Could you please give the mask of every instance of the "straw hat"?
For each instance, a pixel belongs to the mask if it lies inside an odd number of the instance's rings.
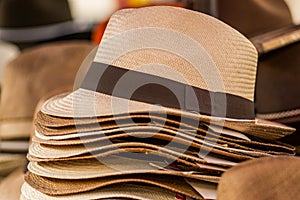
[[[110,167],[105,164],[100,163],[99,161],[94,158],[80,160],[80,157],[76,160],[55,161],[47,162],[30,162],[28,166],[28,170],[33,173],[40,176],[44,177],[60,179],[71,180],[86,179],[99,178],[123,175],[126,174],[145,174],[145,173],[161,175],[172,175],[181,177],[190,178],[212,182],[218,182],[220,175],[223,171],[230,166],[218,165],[218,166],[213,163],[212,164],[207,162],[206,165],[202,165],[202,173],[182,171],[178,170],[177,171],[174,167],[170,169],[167,168],[163,169],[160,166],[164,165],[164,162],[157,162],[156,166],[150,159],[148,162],[137,159],[131,158],[127,158],[117,155],[111,155],[108,157],[104,157],[103,160],[107,163],[113,163],[113,167]],[[133,161],[136,165],[131,165]],[[209,170],[206,173],[205,170]]]
[[[156,126],[141,126],[134,128],[130,128],[126,127],[114,130],[99,131],[95,131],[58,137],[61,140],[53,140],[53,136],[45,137],[36,132],[36,137],[33,137],[34,144],[30,147],[32,155],[42,158],[48,158],[44,153],[50,153],[49,158],[54,156],[63,155],[67,156],[69,152],[73,152],[77,155],[86,153],[89,151],[85,147],[90,147],[89,152],[94,146],[93,151],[97,151],[105,147],[107,141],[122,141],[122,145],[129,144],[131,141],[132,137],[141,138],[148,138],[145,140],[139,139],[140,145],[144,145],[143,143],[155,145],[155,141],[159,140],[166,143],[171,141],[183,147],[188,146],[198,149],[209,150],[209,146],[214,148],[210,150],[213,153],[218,153],[219,155],[228,156],[243,160],[248,156],[253,157],[265,155],[281,155],[279,154],[288,155],[294,155],[295,148],[289,145],[281,144],[272,144],[260,142],[235,139],[228,137],[221,136],[217,139],[217,135],[212,134],[208,131],[206,135],[198,135],[197,138],[192,138],[195,136],[187,131],[183,132]],[[62,151],[61,148],[69,148]],[[77,149],[75,153],[73,148]],[[46,152],[42,151],[46,148]],[[68,155],[72,157],[76,155]],[[101,147],[97,147],[101,144]]]
[[[76,41],[72,42],[63,42],[44,45],[27,50],[7,65],[4,72],[4,77],[2,86],[2,90],[0,110],[0,133],[1,139],[22,138],[29,137],[32,124],[32,120],[35,107],[41,97],[58,88],[65,87],[72,88],[77,71],[82,62],[94,46],[88,42],[83,42]]]
[[[124,183],[132,183],[152,185],[181,194],[185,195],[192,198],[199,199],[203,198],[186,182],[184,178],[176,176],[168,175],[160,176],[162,175],[148,174],[122,175],[113,177],[109,177],[97,179],[79,180],[69,180],[46,178],[33,174],[29,172],[25,176],[25,181],[30,185],[39,191],[45,194],[53,196],[64,195],[76,194],[110,186],[115,184]]]
[[[94,199],[124,199],[147,200],[154,200],[152,199],[161,200],[174,200],[177,195],[176,193],[157,187],[153,186],[137,184],[116,184],[111,186],[84,193],[75,194],[71,195],[53,196],[46,195],[31,187],[29,184],[25,183],[22,187],[22,198],[30,200],[36,199],[43,200],[66,200],[73,199],[71,200]]]
[[[300,194],[299,190],[300,170],[299,172],[300,162],[300,158],[296,157],[289,157],[281,156],[283,157],[264,158],[256,159],[251,161],[247,161],[237,166],[230,169],[222,175],[218,188],[218,199],[223,200],[231,199],[232,200],[238,200],[242,199],[246,200],[265,199],[298,199]]]
[[[202,122],[216,124],[265,139],[276,139],[294,132],[293,128],[254,119],[254,107],[253,103],[257,60],[257,53],[253,45],[243,36],[235,30],[216,19],[203,14],[180,8],[159,6],[136,9],[120,10],[112,16],[93,62],[81,87],[67,96],[57,96],[47,101],[42,107],[41,111],[45,114],[60,117],[79,118],[101,116],[117,116],[126,113],[165,113],[176,116],[180,116]],[[152,106],[158,104],[163,106]]]

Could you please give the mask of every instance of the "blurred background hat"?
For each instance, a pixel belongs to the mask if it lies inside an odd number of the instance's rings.
[[[300,194],[299,189],[299,185],[300,173],[299,169],[300,165],[300,157],[280,156],[278,157],[266,157],[247,161],[226,171],[222,176],[218,186],[218,200],[241,200],[272,199],[276,200],[287,199],[298,199]]]
[[[300,3],[296,0],[275,0],[271,1],[265,0],[247,0],[243,1],[235,0],[222,1],[220,0],[212,1],[204,0],[202,3],[195,1],[196,10],[201,10],[217,17],[235,28],[249,38],[255,46],[259,53],[258,66],[255,93],[255,106],[257,117],[259,118],[286,124],[297,129],[294,134],[283,139],[286,142],[300,147],[300,93],[299,87],[300,73],[300,60],[299,56],[300,52]],[[298,148],[298,153],[300,153],[300,148]]]
[[[40,98],[52,91],[62,87],[68,87],[72,88],[76,74],[82,62],[92,49],[95,46],[89,42],[77,41],[73,41],[71,42],[63,42],[48,44],[26,50],[18,57],[10,62],[6,67],[4,73],[0,109],[0,134],[2,142],[6,140],[22,138],[28,138],[31,130],[34,110]]]
[[[21,1],[17,0],[0,0],[0,39],[18,44],[22,48],[30,47],[36,43],[55,40],[78,39],[90,39],[90,34],[95,24],[102,20],[106,19],[113,11],[117,9],[117,1],[113,0],[109,1],[105,1],[91,0],[87,1],[79,0],[53,0],[49,1],[29,0],[25,0]]]

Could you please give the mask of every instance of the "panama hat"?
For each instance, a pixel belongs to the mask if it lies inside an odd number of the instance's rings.
[[[88,42],[72,41],[74,42],[63,42],[43,45],[41,46],[26,50],[22,54],[7,65],[4,72],[4,77],[2,87],[1,103],[0,107],[1,113],[0,134],[2,139],[20,138],[29,137],[32,124],[32,120],[35,107],[41,97],[60,87],[68,87],[72,88],[77,71],[81,63],[87,55],[92,50],[93,45]]]
[[[295,14],[299,9],[297,6],[297,1],[291,0],[273,0],[271,4],[268,0],[254,1],[246,1],[243,3],[238,0],[229,0],[225,2],[221,0],[217,0],[217,7],[218,7],[216,15],[219,19],[227,23],[248,37],[252,37],[256,35],[265,33],[274,30],[276,30],[293,25],[297,25],[298,21]],[[236,12],[232,12],[233,9]]]
[[[66,200],[71,198],[75,200],[90,199],[123,199],[146,200],[150,200],[154,199],[161,200],[173,200],[179,196],[184,198],[186,197],[175,193],[158,187],[146,185],[130,184],[116,184],[112,186],[99,189],[89,192],[69,195],[57,196],[52,196],[46,195],[31,187],[29,184],[25,183],[22,187],[22,197],[29,200],[33,199],[48,200]]]
[[[45,194],[54,196],[75,194],[89,191],[120,183],[135,183],[153,185],[159,187],[178,193],[183,194],[189,197],[197,199],[202,199],[202,197],[181,177],[166,175],[163,178],[161,175],[149,174],[140,174],[132,175],[128,176],[124,175],[113,177],[108,177],[99,179],[77,180],[72,180],[52,179],[46,178],[33,174],[29,172],[25,176],[25,181],[29,184],[34,188]],[[173,181],[167,181],[171,179]]]
[[[292,133],[295,129],[275,124],[269,123],[255,119],[253,102],[256,71],[257,53],[253,45],[242,35],[222,22],[203,14],[179,8],[158,6],[138,9],[132,9],[119,11],[112,16],[94,61],[91,66],[81,87],[69,95],[55,97],[47,101],[42,107],[41,111],[46,114],[58,117],[81,118],[87,117],[119,115],[126,113],[126,108],[121,105],[129,105],[130,113],[149,112],[163,112],[177,116],[181,116],[214,124],[222,124],[226,127],[248,134],[267,139],[276,139]],[[207,63],[199,64],[203,74],[199,75],[197,68],[183,58],[172,53],[157,49],[159,45],[166,49],[168,45],[175,45],[171,48],[181,49],[190,43],[186,36],[199,46],[203,47],[207,55],[188,52],[187,48],[183,51],[191,60],[206,59]],[[132,84],[139,84],[137,80],[132,80],[133,76],[140,80],[139,87],[145,85],[144,81],[158,83],[148,87],[141,87],[140,93],[135,90],[135,96],[128,101],[128,91],[124,94],[112,91],[122,74],[129,72],[131,81],[119,85],[124,85],[123,92]],[[154,70],[150,68],[138,70],[133,70],[137,67],[155,62],[175,71],[187,80],[188,85],[177,79],[163,67]],[[170,97],[173,91],[179,96],[179,101],[187,100],[182,108],[175,103],[174,98]],[[207,85],[210,80],[216,83],[219,78],[225,87],[223,92],[214,84],[210,84],[210,89]],[[212,116],[215,108],[218,112],[226,107],[226,114],[222,116]],[[226,103],[216,98],[219,94],[226,97]],[[123,35],[134,33],[134,37],[123,39]],[[193,25],[188,23],[182,24],[181,21],[188,21],[193,18]],[[159,87],[159,83],[166,87],[171,87],[170,91]],[[155,16],[156,20],[146,20],[148,16]],[[212,98],[219,105],[210,105]],[[214,63],[215,69],[211,69],[210,63]],[[153,107],[152,103],[163,105],[161,106]],[[92,81],[101,79],[101,84]],[[179,87],[190,89],[179,91]],[[104,76],[100,77],[101,71],[105,71]],[[219,76],[212,75],[217,71]],[[166,33],[169,37],[161,37]],[[179,46],[178,39],[183,43]],[[206,76],[209,80],[202,80]],[[123,56],[121,50],[126,52]],[[138,50],[132,50],[141,46]],[[172,19],[168,20],[171,14]],[[207,58],[212,58],[208,62]],[[99,88],[94,86],[99,84]],[[118,57],[119,52],[122,56]]]
[[[177,162],[174,163],[173,167],[169,168],[162,168],[164,162],[162,161],[155,164],[151,160],[145,161],[133,158],[128,158],[123,156],[117,155],[111,155],[102,159],[106,164],[101,163],[95,158],[71,160],[58,161],[36,162],[30,162],[28,166],[28,170],[32,173],[43,177],[59,179],[70,180],[78,180],[100,178],[116,176],[122,175],[139,174],[144,174],[169,175],[177,176],[187,178],[191,178],[197,180],[203,180],[215,183],[219,181],[220,175],[226,169],[230,166],[228,165],[216,165],[207,162],[207,166],[203,166],[201,172],[181,170]],[[113,163],[113,166],[107,166],[106,163]],[[131,164],[133,162],[137,164],[135,166]],[[115,162],[119,160],[121,162]],[[174,166],[178,165],[178,167]]]
[[[299,173],[300,159],[297,157],[292,157],[281,156],[277,157],[273,157],[256,159],[251,161],[247,161],[238,166],[236,166],[230,169],[222,175],[218,188],[218,199],[222,200],[225,199],[233,199],[231,200],[240,199],[250,200],[259,199],[295,199],[299,198],[299,187],[300,171]]]
[[[174,129],[155,126],[140,126],[136,127],[124,127],[120,129],[111,129],[104,131],[99,131],[83,132],[76,134],[61,136],[44,136],[36,132],[36,136],[32,140],[36,143],[54,146],[67,146],[71,148],[75,145],[76,146],[82,144],[90,146],[93,146],[93,144],[100,145],[102,142],[104,145],[107,140],[113,141],[117,141],[129,142],[134,137],[141,138],[143,137],[150,138],[155,141],[147,140],[140,140],[140,142],[144,142],[148,144],[152,143],[158,140],[167,142],[172,141],[181,145],[187,145],[196,148],[208,149],[205,147],[213,147],[212,153],[224,154],[222,155],[227,156],[231,153],[240,153],[251,156],[278,154],[287,154],[294,155],[295,148],[289,145],[278,143],[266,143],[254,141],[248,141],[236,139],[229,137],[219,136],[215,134],[210,135],[210,132],[206,132],[206,135],[200,135],[199,133],[195,139],[193,134],[186,131],[182,131]]]

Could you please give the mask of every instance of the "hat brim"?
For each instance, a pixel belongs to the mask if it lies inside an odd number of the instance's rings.
[[[86,132],[68,135],[52,136],[45,136],[38,133],[32,138],[33,142],[46,145],[59,146],[85,145],[88,149],[90,144],[100,144],[109,140],[110,141],[121,140],[124,142],[128,141],[127,139],[131,137],[140,138],[140,139],[144,138],[146,143],[151,143],[149,139],[157,139],[163,142],[172,142],[178,144],[177,146],[191,147],[208,151],[221,155],[238,159],[236,154],[241,154],[251,156],[259,156],[275,154],[276,155],[285,154],[283,155],[289,154],[294,155],[294,147],[290,147],[289,145],[277,144],[272,144],[260,142],[256,142],[234,139],[232,137],[224,136],[219,136],[212,132],[203,130],[203,135],[197,133],[196,135],[191,132],[182,130],[173,130],[165,127],[149,126],[140,126],[136,127],[130,127],[119,129],[112,129],[104,131],[100,131]]]
[[[36,143],[32,143],[28,153],[32,156],[43,159],[49,160],[66,159],[70,159],[75,158],[80,159],[80,157],[89,154],[93,154],[92,157],[105,157],[105,156],[126,153],[132,155],[131,153],[141,154],[145,154],[145,157],[149,159],[152,157],[161,157],[167,159],[178,160],[178,158],[191,162],[190,166],[194,166],[196,162],[197,163],[206,163],[204,159],[200,158],[198,154],[192,155],[190,151],[173,147],[167,148],[155,145],[138,142],[124,142],[120,143],[114,144],[99,146],[101,147],[88,147],[83,145],[65,146],[52,146],[44,145]],[[250,159],[252,157],[245,155],[236,153],[224,152],[220,155],[225,155],[233,159],[242,160]],[[215,151],[219,153],[221,151]]]
[[[75,180],[51,179],[39,176],[29,172],[25,176],[25,181],[29,184],[34,188],[43,193],[49,195],[57,196],[58,195],[68,195],[91,191],[97,189],[121,183],[127,183],[144,184],[156,186],[177,193],[185,195],[192,198],[198,199],[202,199],[201,195],[200,195],[181,177],[169,175],[165,175],[163,178],[161,175],[153,174],[144,174],[126,175],[122,175],[114,177],[109,177],[93,179]]]
[[[24,183],[22,187],[22,195],[27,199],[51,200],[69,200],[71,196],[73,200],[92,199],[125,199],[148,200],[154,199],[159,200],[172,200],[176,197],[176,193],[158,187],[134,184],[117,184],[107,187],[88,192],[70,195],[60,196],[51,196],[44,194],[33,188],[28,184]]]
[[[144,126],[167,127],[173,130],[178,130],[178,128],[173,128],[178,126],[180,130],[188,130],[195,131],[206,134],[209,127],[212,132],[216,133],[215,136],[223,137],[220,135],[228,136],[239,139],[250,141],[250,139],[245,135],[239,132],[224,128],[198,122],[191,122],[190,125],[188,120],[181,121],[176,118],[180,118],[175,116],[176,119],[171,119],[170,116],[165,117],[160,115],[157,113],[151,113],[151,117],[148,113],[140,113],[136,114],[132,113],[124,115],[121,115],[110,117],[84,118],[79,119],[67,118],[55,117],[41,113],[40,111],[37,115],[35,126],[38,133],[42,134],[41,138],[54,139],[58,139],[60,138],[64,139],[78,137],[76,134],[88,135],[86,132],[97,131],[101,130],[102,131],[116,130],[122,128],[123,131],[127,131],[129,129],[133,129],[139,127]]]
[[[3,140],[15,139],[24,138],[28,138],[32,129],[33,123],[32,125],[32,120],[4,120],[0,122],[0,138]]]
[[[222,126],[257,137],[270,140],[275,140],[281,138],[294,132],[296,129],[279,124],[261,120],[243,120],[224,118],[213,117],[204,115],[166,107],[156,106],[146,103],[111,96],[80,88],[68,95],[65,94],[54,97],[49,100],[42,106],[41,111],[45,114],[65,118],[92,118],[119,115],[130,113],[162,113],[162,114],[166,113],[172,115],[179,116],[200,121],[201,122],[209,123]]]
[[[156,150],[163,154],[177,157],[181,157],[187,160],[194,160],[200,162],[198,153],[202,150],[203,151],[224,156],[228,158],[240,161],[261,156],[282,155],[294,155],[294,154],[291,148],[290,152],[283,146],[275,145],[265,145],[267,150],[256,148],[248,148],[242,145],[232,146],[228,143],[221,144],[215,141],[211,142],[205,139],[195,138],[191,140],[184,138],[185,134],[177,132],[176,137],[174,135],[170,135],[150,132],[138,132],[129,134],[133,136],[149,136],[153,139],[158,139],[163,142],[172,142],[173,146],[167,146],[152,144],[148,137],[146,142],[138,141],[134,142],[126,139],[128,138],[127,133],[100,137],[96,137],[96,139],[90,143],[80,143],[74,144],[70,143],[66,145],[52,145],[45,140],[43,143],[33,142],[29,149],[30,155],[38,158],[47,159],[55,159],[75,157],[91,153],[95,156],[99,154],[111,153],[108,151],[112,151],[119,149],[121,154],[127,151],[123,149],[134,148],[143,149],[142,153],[146,151],[151,155],[157,153]],[[199,150],[199,152],[195,151],[193,152],[185,151],[190,147],[192,147]],[[184,137],[178,137],[179,134]],[[66,144],[69,141],[65,141]],[[270,149],[274,148],[273,151]]]
[[[119,156],[112,155],[111,157],[107,158],[103,158],[102,162],[107,164],[103,164],[97,160],[93,159],[77,160],[57,161],[53,162],[30,162],[28,166],[28,170],[33,173],[40,176],[44,177],[60,179],[71,180],[85,179],[98,178],[117,176],[127,174],[143,174],[145,173],[163,175],[171,175],[183,177],[188,178],[192,178],[198,180],[203,180],[216,183],[219,179],[219,175],[214,175],[202,173],[197,173],[175,170],[171,169],[163,169],[158,165],[151,164],[151,161],[147,162],[131,158],[126,158]],[[207,170],[209,169],[212,171],[220,171],[224,170],[220,167],[212,166],[207,165]],[[134,161],[135,166],[130,165]]]

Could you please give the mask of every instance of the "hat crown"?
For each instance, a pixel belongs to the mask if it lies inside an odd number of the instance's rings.
[[[113,65],[132,70],[140,71],[162,77],[181,82],[182,77],[189,85],[215,92],[224,92],[242,97],[247,99],[253,101],[256,74],[257,56],[257,52],[254,46],[240,33],[217,19],[201,13],[180,8],[165,6],[155,6],[137,9],[126,9],[118,11],[111,17],[98,50],[95,61]],[[153,68],[145,66],[154,64],[163,65],[164,67],[157,67]],[[179,52],[189,52],[188,58]],[[215,65],[211,69],[204,60],[209,60],[209,65]],[[194,61],[198,61],[202,66],[195,66]],[[220,82],[224,87],[220,87],[216,82]],[[174,47],[172,51],[168,51],[173,44]],[[148,43],[146,47],[140,43]],[[166,43],[169,47],[164,49]],[[194,45],[194,46],[189,45],[187,41]],[[177,74],[170,73],[171,70]],[[157,44],[161,44],[158,48]]]

